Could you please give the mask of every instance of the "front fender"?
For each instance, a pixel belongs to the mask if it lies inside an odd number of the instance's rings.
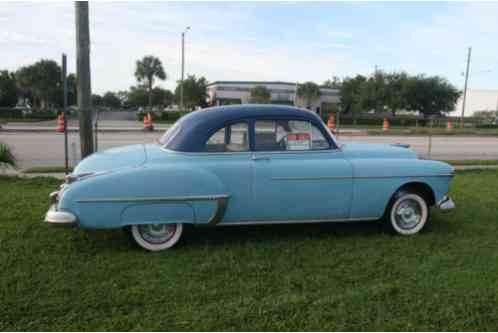
[[[77,181],[69,185],[59,203],[59,207],[75,213],[78,217],[80,226],[86,228],[116,228],[126,225],[150,222],[173,223],[205,223],[212,222],[213,217],[220,218],[219,204],[218,199],[228,196],[222,182],[213,173],[190,164],[176,164],[172,166],[152,165],[113,172]]]

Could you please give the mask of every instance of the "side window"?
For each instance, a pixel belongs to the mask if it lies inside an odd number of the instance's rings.
[[[248,124],[244,122],[239,123],[235,123],[220,129],[211,136],[206,143],[205,148],[205,152],[243,152],[249,150],[249,145]]]
[[[274,121],[255,121],[255,151],[292,151],[315,150],[326,149],[330,148],[329,143],[323,135],[321,131],[312,124],[306,121],[288,120],[278,120]]]

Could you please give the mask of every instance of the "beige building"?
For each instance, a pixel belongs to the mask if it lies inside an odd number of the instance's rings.
[[[498,90],[484,89],[468,89],[467,93],[465,111],[465,116],[468,117],[472,116],[476,111],[498,111]],[[463,100],[463,93],[458,101],[454,111],[453,111],[448,115],[460,117],[461,115]]]
[[[294,105],[306,108],[306,101],[296,96],[296,83],[291,82],[269,81],[217,81],[207,85],[208,103],[212,105],[241,104],[246,104],[250,102],[250,90],[257,86],[264,86],[270,91],[272,104]],[[320,87],[321,96],[312,101],[309,109],[317,113],[321,114],[322,110],[333,104],[337,104],[340,100],[339,89],[335,89]]]

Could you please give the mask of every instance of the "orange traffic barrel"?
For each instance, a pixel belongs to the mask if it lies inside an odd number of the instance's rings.
[[[327,124],[327,127],[332,130],[335,129],[335,121],[334,116],[332,113],[329,117]]]
[[[62,113],[58,116],[57,121],[57,126],[56,131],[60,133],[64,133],[64,122],[65,124],[64,114]]]
[[[448,120],[447,124],[447,128],[448,130],[452,130],[453,129],[453,125],[451,121],[452,120]]]
[[[383,125],[383,129],[384,131],[389,130],[390,124],[389,126],[389,122],[387,118],[384,118]]]

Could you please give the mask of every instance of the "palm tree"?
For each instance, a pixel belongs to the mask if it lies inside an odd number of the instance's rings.
[[[311,107],[311,103],[313,99],[320,98],[321,94],[319,86],[315,83],[310,81],[299,85],[297,91],[297,95],[301,98],[303,98],[306,102],[306,106],[308,109]]]
[[[4,143],[0,143],[0,166],[3,167],[8,166],[12,167],[16,167],[16,160],[12,152],[9,147],[5,144]]]
[[[157,58],[153,56],[149,55],[144,57],[136,62],[136,67],[135,76],[140,83],[144,81],[148,91],[148,98],[149,110],[152,106],[152,88],[155,78],[162,80],[166,80],[167,76],[162,66],[161,61]]]

